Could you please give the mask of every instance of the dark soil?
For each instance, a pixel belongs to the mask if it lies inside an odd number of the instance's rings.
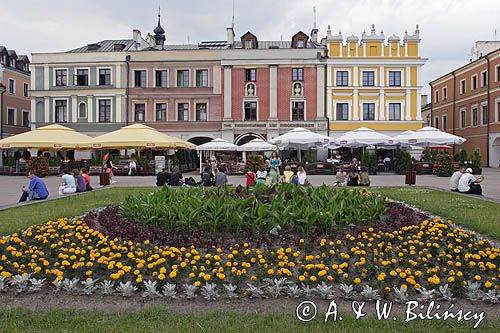
[[[319,244],[320,239],[335,240],[344,238],[347,233],[354,235],[367,232],[369,228],[373,228],[375,232],[379,231],[390,232],[405,226],[418,225],[429,216],[419,213],[401,203],[395,202],[387,202],[387,211],[381,219],[362,226],[339,226],[328,234],[311,233],[302,234],[280,231],[275,235],[268,233],[262,234],[243,232],[236,234],[222,233],[194,232],[190,233],[177,230],[166,230],[159,226],[146,226],[136,222],[122,218],[119,214],[118,206],[110,206],[99,212],[91,212],[83,219],[91,228],[99,230],[109,237],[140,243],[149,240],[152,244],[185,247],[193,245],[200,249],[209,248],[214,246],[225,248],[246,242],[258,247],[297,246],[302,238],[307,244]]]

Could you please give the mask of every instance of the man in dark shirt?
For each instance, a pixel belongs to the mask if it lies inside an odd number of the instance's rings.
[[[156,177],[156,185],[159,186],[163,186],[167,183],[168,179],[168,174],[166,171],[166,169],[163,169],[163,171],[159,172]]]

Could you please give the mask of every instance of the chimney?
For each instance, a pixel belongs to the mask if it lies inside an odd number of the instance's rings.
[[[138,29],[134,29],[133,32],[133,38],[134,42],[138,43],[140,44],[142,39],[141,34],[141,33]]]
[[[234,30],[232,27],[228,27],[230,28],[227,28],[227,43],[231,45],[235,44],[234,43],[234,39],[235,35]]]
[[[313,30],[312,28],[311,35],[311,41],[315,43],[317,43],[318,39],[318,29],[314,28]]]

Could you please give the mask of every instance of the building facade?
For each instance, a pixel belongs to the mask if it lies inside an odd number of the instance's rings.
[[[267,140],[284,133],[295,127],[304,127],[316,132],[326,134],[327,130],[324,108],[326,61],[326,48],[317,42],[317,29],[313,29],[310,36],[300,31],[285,41],[262,41],[250,32],[245,33],[238,41],[234,41],[234,31],[228,27],[228,48],[223,50],[221,64],[223,68],[222,78],[223,102],[222,137],[239,145],[258,137]]]
[[[0,136],[3,138],[13,135],[19,134],[28,130],[30,126],[30,99],[29,95],[30,85],[30,61],[26,55],[17,55],[14,50],[8,50],[5,46],[0,46],[0,84],[4,85],[6,89],[0,107],[0,111],[2,114],[2,129]]]
[[[345,39],[340,32],[334,36],[328,27],[327,36],[322,41],[328,48],[328,57],[326,99],[327,114],[331,136],[337,137],[350,130],[363,126],[391,135],[396,135],[407,130],[415,130],[422,127],[421,108],[421,68],[426,60],[420,56],[420,41],[418,25],[413,35],[405,34],[402,45],[399,37],[393,35],[386,40],[383,33],[376,34],[373,24],[370,34],[363,33],[361,40],[356,36],[350,36]]]
[[[464,148],[471,154],[475,149],[482,155],[484,165],[495,167],[500,167],[500,48],[480,57],[476,60],[465,65],[430,82],[431,90],[431,114],[432,126],[467,139],[466,143],[454,149]]]

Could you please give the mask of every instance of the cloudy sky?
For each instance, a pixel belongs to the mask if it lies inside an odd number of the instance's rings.
[[[500,0],[275,0],[235,0],[235,28],[237,37],[250,30],[260,39],[288,39],[299,30],[309,33],[313,26],[314,19],[312,7],[316,7],[317,25],[321,37],[325,36],[328,24],[335,33],[341,30],[344,37],[353,34],[360,36],[364,30],[369,31],[372,23],[376,26],[378,34],[382,28],[386,37],[393,34],[403,36],[406,29],[412,34],[416,24],[420,25],[422,44],[421,54],[429,60],[423,68],[423,83],[426,92],[429,81],[468,62],[471,57],[471,48],[477,40],[495,40],[495,28],[500,41]],[[233,0],[74,0],[68,1],[0,0],[0,44],[16,50],[19,54],[43,52],[64,51],[104,39],[117,39],[132,38],[132,29],[137,28],[145,34],[155,28],[158,5],[162,7],[162,25],[166,29],[167,43],[184,43],[205,40],[225,40],[225,27],[230,26]]]

